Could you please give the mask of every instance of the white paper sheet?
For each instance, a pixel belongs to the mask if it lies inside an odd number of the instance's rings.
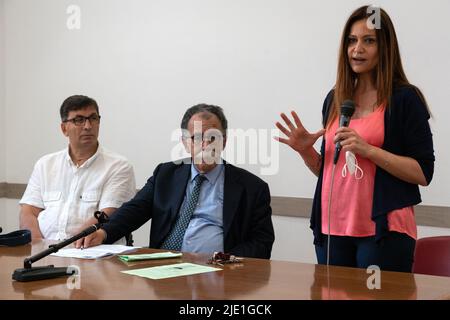
[[[120,254],[132,251],[141,247],[136,247],[120,245],[100,245],[98,246],[81,249],[72,248],[62,249],[55,253],[53,253],[50,255],[61,257],[65,257],[87,259],[94,259],[112,255]]]

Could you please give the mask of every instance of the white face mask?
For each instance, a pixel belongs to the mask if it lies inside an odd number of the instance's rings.
[[[343,168],[342,171],[342,177],[346,178],[347,172],[347,167],[350,174],[351,175],[355,174],[354,175],[356,180],[362,179],[363,175],[363,171],[358,165],[357,159],[354,153],[350,151],[346,151],[345,155],[346,159],[346,163]]]

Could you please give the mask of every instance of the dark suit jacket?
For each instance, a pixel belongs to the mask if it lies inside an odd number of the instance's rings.
[[[238,256],[261,258],[270,258],[272,246],[274,239],[274,232],[271,218],[270,195],[268,185],[261,179],[247,171],[225,163],[223,217],[224,251]],[[111,217],[109,222],[102,227],[107,233],[106,243],[113,243],[125,235],[137,229],[151,218],[152,220],[149,246],[153,248],[160,248],[164,240],[171,230],[175,222],[184,197],[191,170],[190,164],[169,162],[158,165],[152,176],[132,200],[123,204]]]

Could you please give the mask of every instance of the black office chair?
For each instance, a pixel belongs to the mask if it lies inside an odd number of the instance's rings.
[[[416,244],[413,271],[415,273],[450,277],[450,236],[437,236],[433,237],[426,237],[417,240]]]

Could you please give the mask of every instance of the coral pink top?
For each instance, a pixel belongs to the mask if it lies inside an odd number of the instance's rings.
[[[345,164],[345,152],[341,151],[335,170],[333,192],[331,201],[330,220],[330,235],[362,237],[375,235],[375,223],[371,220],[374,184],[376,165],[371,161],[358,155],[356,157],[358,166],[362,169],[363,175],[362,179],[357,179],[347,171],[346,177],[342,177],[342,170]],[[364,118],[350,120],[349,127],[355,130],[365,141],[374,146],[381,147],[384,141],[384,104]],[[322,234],[328,234],[328,205],[335,146],[333,139],[338,126],[337,118],[325,134],[326,144],[322,192]],[[417,228],[415,220],[413,207],[407,207],[388,213],[388,230],[407,234],[417,240]]]

